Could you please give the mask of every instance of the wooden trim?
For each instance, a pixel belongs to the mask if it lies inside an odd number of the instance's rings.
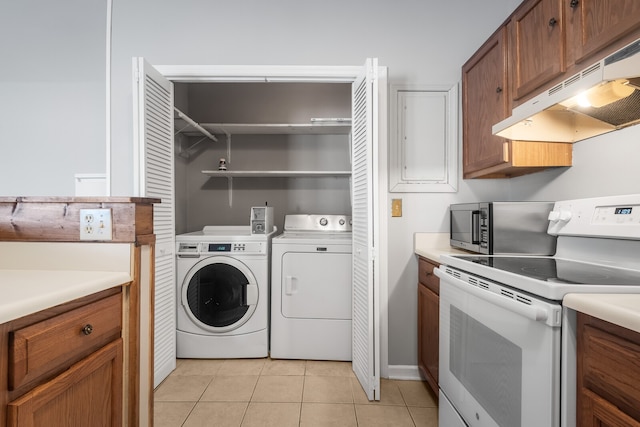
[[[138,235],[153,235],[153,203],[158,199],[140,199],[145,203],[134,203],[128,200],[105,198],[99,200],[92,198],[0,198],[0,241],[33,241],[76,242],[80,241],[80,209],[111,209],[112,215],[113,239],[104,243],[135,242]]]
[[[149,371],[148,380],[149,380],[148,387],[149,392],[148,401],[148,427],[153,427],[154,421],[154,380],[155,366],[154,362],[155,334],[155,246],[150,244],[150,260],[149,267],[150,291],[149,324],[149,338],[150,348],[148,360]]]
[[[155,245],[156,239],[156,238],[155,234],[151,234],[147,235],[142,235],[136,236],[136,240],[135,244],[136,246]]]
[[[156,198],[136,197],[94,197],[90,196],[84,197],[68,196],[70,197],[60,196],[30,196],[24,197],[0,196],[0,203],[46,203],[102,203],[106,202],[111,203],[122,203],[145,204],[154,204],[161,203],[161,199]]]
[[[128,339],[128,363],[128,385],[127,404],[128,408],[127,421],[127,425],[134,426],[138,426],[139,390],[140,362],[140,336],[139,332],[140,324],[140,273],[141,247],[137,246],[133,252],[133,281],[130,287],[129,298]]]

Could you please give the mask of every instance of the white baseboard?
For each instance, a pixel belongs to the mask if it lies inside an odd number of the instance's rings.
[[[389,365],[388,368],[389,379],[406,380],[423,380],[421,376],[417,365]]]

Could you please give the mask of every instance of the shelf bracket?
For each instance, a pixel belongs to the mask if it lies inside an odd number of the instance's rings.
[[[225,131],[227,146],[227,163],[230,164],[231,162],[231,134]]]
[[[177,115],[191,126],[192,126],[205,136],[206,138],[210,139],[215,142],[218,142],[218,139],[208,131],[201,126],[188,116],[175,107],[174,106],[174,110],[177,114]],[[177,132],[179,133],[184,130],[186,127]]]
[[[227,177],[228,183],[228,194],[229,206],[231,209],[232,205],[232,199],[233,181],[233,177],[229,176]]]

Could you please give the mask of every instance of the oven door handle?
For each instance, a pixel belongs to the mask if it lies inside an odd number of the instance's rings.
[[[534,321],[546,322],[548,318],[548,314],[544,309],[527,305],[516,301],[510,298],[487,291],[467,283],[437,269],[433,271],[438,277],[462,291],[484,300]]]

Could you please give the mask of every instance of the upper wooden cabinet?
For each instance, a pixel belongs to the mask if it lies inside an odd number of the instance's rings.
[[[563,11],[561,0],[531,0],[524,3],[517,9],[508,25],[510,35],[513,69],[511,73],[513,81],[513,99],[517,100],[529,94],[542,85],[561,75],[565,70],[565,41]]]
[[[463,175],[464,179],[475,178],[500,178],[518,176],[538,171],[553,166],[570,166],[572,162],[572,144],[556,143],[544,143],[520,141],[510,141],[492,134],[491,126],[511,115],[511,94],[509,82],[509,74],[508,27],[503,25],[462,67],[463,135]]]
[[[567,29],[566,38],[567,52],[570,63],[588,66],[590,62],[584,63],[587,59],[597,60],[596,54],[606,50],[605,55],[609,50],[616,49],[638,37],[637,33],[640,28],[640,2],[636,0],[564,0],[565,14]],[[610,45],[612,49],[607,49]]]
[[[525,0],[513,13],[462,67],[463,155],[463,178],[499,178],[519,176],[553,167],[572,166],[572,145],[567,143],[512,141],[492,135],[492,126],[511,115],[511,109],[579,72],[583,69],[640,37],[640,0]]]
[[[463,135],[463,165],[465,179],[471,173],[504,163],[509,159],[504,159],[503,145],[505,141],[502,137],[492,136],[491,126],[509,116],[510,110],[510,99],[507,72],[507,30],[503,26],[464,64],[462,71]]]

